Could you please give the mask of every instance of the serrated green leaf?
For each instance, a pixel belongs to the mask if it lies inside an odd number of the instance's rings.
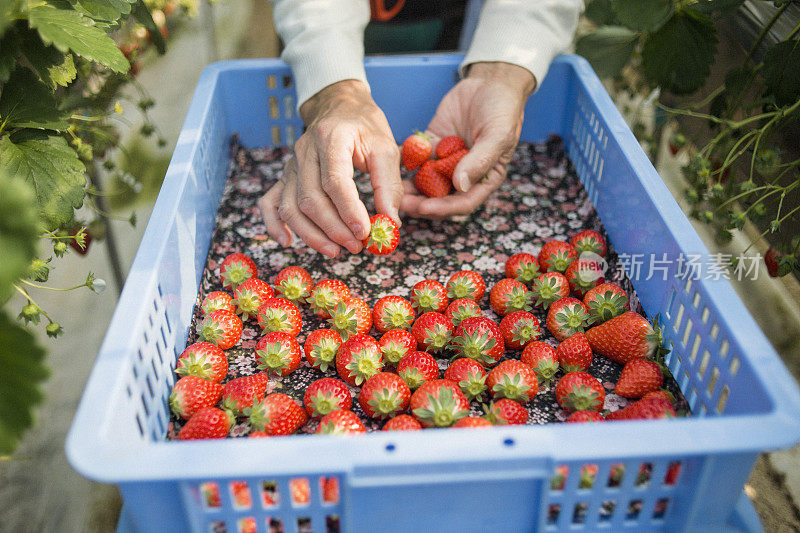
[[[763,74],[767,89],[766,94],[774,96],[777,106],[783,106],[791,104],[800,98],[800,57],[800,41],[794,40],[779,43],[771,47],[765,55],[764,60]]]
[[[55,99],[49,88],[42,84],[30,70],[22,68],[14,70],[8,82],[4,85],[0,99],[0,122],[6,126],[54,130],[65,130],[68,126],[64,114],[58,110]]]
[[[638,38],[638,34],[625,27],[619,26],[604,26],[592,32],[579,37],[576,43],[576,53],[586,58],[601,78],[617,76],[628,62],[633,52]]]
[[[612,8],[620,24],[636,31],[656,31],[665,24],[673,14],[673,2],[670,0],[610,0]]]
[[[84,166],[75,152],[62,137],[33,130],[23,130],[11,136],[3,137],[0,141],[0,171],[5,171],[10,177],[22,180],[32,185],[35,191],[40,216],[49,228],[57,228],[67,223],[72,219],[74,210],[82,206],[85,193],[85,183]]]
[[[11,72],[16,67],[16,57],[19,53],[19,39],[16,31],[12,28],[5,32],[0,40],[0,83],[4,83],[9,80]]]
[[[88,16],[97,21],[102,21],[113,22],[119,19],[121,16],[129,14],[131,10],[131,3],[136,0],[78,0],[75,7]]]
[[[51,44],[63,52],[71,51],[78,55],[106,66],[119,73],[124,73],[128,71],[130,64],[111,38],[106,35],[104,31],[94,25],[93,21],[79,12],[62,5],[42,4],[31,8],[28,12],[30,26],[37,30],[45,44]]]
[[[599,26],[610,25],[619,25],[619,21],[615,17],[611,4],[611,0],[591,0],[586,7],[585,12],[585,16],[590,20]]]
[[[131,15],[149,31],[151,39],[159,54],[163,55],[166,51],[166,45],[162,34],[153,19],[149,9],[147,7],[142,0],[136,0],[131,9]]]
[[[66,86],[75,79],[77,73],[72,54],[62,52],[52,46],[45,45],[41,40],[37,32],[30,30],[24,30],[20,37],[20,47],[22,55],[35,70],[42,81],[53,90],[57,85]]]
[[[716,51],[717,40],[714,27],[707,17],[697,12],[686,9],[679,12],[663,25],[661,29],[649,36],[645,42],[642,51],[642,62],[644,74],[650,82],[676,94],[687,94],[696,90],[702,85],[709,73]]]
[[[13,179],[2,171],[0,167],[0,235],[0,290],[0,305],[12,294],[12,284],[27,273],[29,265],[36,255],[36,245],[39,233],[39,224],[34,193],[30,185],[22,181]]]

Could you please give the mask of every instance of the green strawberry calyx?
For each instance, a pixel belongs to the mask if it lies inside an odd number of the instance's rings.
[[[452,319],[454,326],[458,326],[465,319],[477,316],[480,316],[480,311],[471,306],[463,305],[458,304],[452,314]]]
[[[212,319],[207,319],[200,323],[198,327],[198,333],[202,339],[211,343],[215,344],[224,337],[224,331],[220,324]]]
[[[283,309],[275,308],[268,308],[261,311],[259,309],[258,316],[259,323],[266,332],[286,331],[290,329],[290,322],[287,314]]]
[[[291,356],[291,350],[281,342],[268,343],[262,350],[256,350],[257,357],[260,362],[258,366],[260,370],[272,371],[277,373],[289,367],[289,363]]]
[[[385,220],[378,219],[372,225],[368,239],[367,248],[375,248],[379,253],[392,248],[392,242],[394,238],[394,227]]]
[[[298,276],[290,276],[283,280],[275,287],[277,292],[284,298],[293,302],[304,300],[309,296],[309,289],[305,282]]]
[[[534,371],[539,377],[542,383],[550,383],[559,369],[559,364],[557,361],[546,359],[541,359],[536,365],[532,367]]]
[[[469,400],[480,400],[482,399],[487,388],[485,383],[486,379],[486,376],[479,373],[469,372],[464,380],[463,380],[458,383],[459,387]]]
[[[353,355],[351,361],[344,366],[354,378],[356,385],[360,385],[367,379],[381,370],[382,366],[380,352],[363,348],[358,352]]]
[[[394,341],[390,341],[385,345],[381,347],[381,352],[384,360],[392,364],[396,364],[408,353],[408,349],[406,345]]]
[[[452,335],[451,330],[442,324],[436,324],[429,328],[425,332],[424,343],[430,351],[435,352],[441,351],[449,345]]]
[[[531,318],[522,318],[515,323],[512,329],[513,333],[513,341],[523,345],[529,342],[529,341],[537,339],[541,334],[538,326]]]
[[[530,391],[530,387],[523,382],[521,375],[518,374],[512,375],[504,374],[501,381],[493,386],[492,391],[498,397],[503,397],[520,402],[527,402],[529,399],[527,392]]]
[[[247,320],[248,318],[257,316],[258,310],[262,303],[259,295],[255,291],[249,290],[244,290],[239,293],[238,298],[231,302],[237,307],[239,314],[241,314],[243,319]]]
[[[213,374],[213,368],[211,363],[207,362],[205,356],[199,356],[195,353],[191,353],[188,357],[179,360],[178,366],[175,371],[179,375],[184,376],[191,375],[205,379],[210,379]]]
[[[373,398],[367,402],[370,406],[375,414],[380,418],[384,418],[389,416],[399,410],[401,403],[398,391],[391,391],[385,387],[382,389],[375,392]]]
[[[523,310],[530,311],[532,307],[531,305],[533,296],[531,292],[518,286],[513,288],[507,293],[505,307],[508,312]]]
[[[628,300],[627,296],[607,289],[603,294],[597,294],[586,303],[589,310],[589,315],[588,324],[599,324],[607,321],[623,312]]]
[[[660,316],[658,313],[652,320],[651,324],[653,331],[644,337],[648,342],[649,351],[648,352],[650,358],[663,365],[665,361],[664,356],[670,352],[670,349],[665,347],[663,337],[662,330],[659,324]]]
[[[310,400],[310,403],[314,412],[315,416],[324,416],[333,411],[341,409],[339,401],[329,392],[318,391]]]
[[[555,314],[555,319],[561,330],[562,330],[569,335],[579,332],[583,332],[588,319],[587,315],[579,305],[565,307]]]
[[[552,271],[565,272],[574,259],[575,257],[565,251],[559,251],[552,254],[549,259],[550,265],[548,271]]]
[[[312,347],[311,356],[314,361],[313,365],[324,372],[334,360],[335,356],[340,344],[332,339],[322,338]]]
[[[475,331],[473,332],[464,332],[453,341],[453,345],[456,350],[465,357],[469,358],[488,365],[494,363],[494,358],[488,354],[495,347],[496,341],[485,331]]]
[[[528,284],[534,280],[540,273],[539,265],[532,261],[521,261],[517,267],[514,273],[517,280],[523,283]]]
[[[413,316],[405,306],[401,303],[393,302],[386,307],[382,318],[382,324],[390,329],[406,329],[413,321]]]
[[[357,325],[356,310],[353,308],[348,308],[344,302],[339,302],[333,310],[331,319],[329,319],[329,322],[334,329],[345,339],[357,331]]]
[[[467,278],[457,278],[448,283],[448,297],[453,298],[473,298],[477,292],[477,289],[472,281]]]
[[[221,274],[223,281],[223,285],[229,285],[235,288],[251,277],[251,273],[246,264],[242,261],[232,261]]]
[[[599,401],[599,394],[590,387],[583,385],[581,385],[573,388],[570,392],[566,394],[565,399],[566,406],[570,408],[571,411],[592,410],[598,410],[598,407],[602,408],[602,405],[598,405]]]
[[[468,410],[459,409],[452,390],[447,387],[442,387],[435,396],[429,393],[426,398],[428,407],[414,409],[413,413],[416,417],[429,423],[437,427],[449,427],[459,419],[469,415]]]
[[[434,311],[439,308],[440,298],[437,292],[431,289],[417,289],[414,293],[412,303],[416,303],[416,307],[422,312],[427,311]]]
[[[426,380],[425,376],[423,374],[419,369],[412,367],[408,367],[399,373],[399,375],[410,389],[414,390],[420,387]]]

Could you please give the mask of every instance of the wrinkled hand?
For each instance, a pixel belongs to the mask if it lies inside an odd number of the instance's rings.
[[[385,116],[372,99],[366,86],[358,80],[346,80],[327,87],[300,106],[300,115],[308,126],[305,133],[295,143],[294,154],[285,167],[282,177],[259,201],[268,233],[284,246],[291,245],[293,233],[318,252],[332,258],[338,255],[341,245],[352,253],[358,253],[370,230],[369,216],[353,181],[354,169],[369,173],[374,192],[376,211],[387,215],[400,223],[398,209],[403,193],[399,170],[400,154]]]
[[[417,217],[441,219],[454,215],[465,215],[473,212],[504,181],[507,168],[519,140],[525,103],[537,84],[534,76],[524,68],[506,63],[473,63],[467,76],[445,95],[426,131],[436,142],[445,136],[456,135],[463,138],[471,150],[454,169],[453,182],[456,192],[441,198],[428,198],[417,191],[412,180],[404,182],[405,193],[400,208],[404,212]]]

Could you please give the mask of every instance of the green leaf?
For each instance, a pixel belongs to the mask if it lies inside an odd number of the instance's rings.
[[[4,137],[0,140],[0,171],[4,171],[12,177],[23,180],[32,185],[36,193],[36,199],[41,217],[50,228],[57,228],[69,222],[73,216],[74,209],[81,207],[85,193],[85,184],[84,165],[63,137],[33,130],[23,130],[10,136]]]
[[[76,4],[77,9],[84,13],[89,17],[98,21],[104,21],[113,22],[119,19],[121,16],[129,14],[131,10],[131,3],[136,0],[78,0]]]
[[[20,12],[20,0],[0,0],[0,35],[2,37],[7,27],[11,25],[16,18],[16,14]]]
[[[687,9],[679,12],[664,24],[662,28],[648,37],[643,46],[642,55],[643,72],[650,82],[676,94],[685,94],[693,92],[701,86],[708,75],[715,55],[717,39],[713,25],[707,17],[697,12]]]
[[[638,38],[638,34],[623,26],[604,26],[592,32],[579,37],[576,43],[576,53],[586,58],[601,78],[617,76],[628,62],[633,52]]]
[[[131,13],[134,18],[147,29],[154,45],[161,56],[166,52],[166,45],[162,34],[153,19],[149,9],[147,7],[142,0],[136,0],[131,9]]]
[[[585,16],[590,20],[599,26],[610,25],[619,25],[619,21],[615,17],[611,4],[611,0],[591,0],[586,7]]]
[[[4,83],[8,81],[12,70],[14,70],[16,63],[16,57],[19,53],[19,39],[16,31],[13,29],[7,31],[0,39],[0,83]]]
[[[15,69],[8,82],[4,85],[0,100],[0,123],[14,127],[56,130],[65,130],[68,126],[63,113],[58,110],[56,102],[51,91],[37,79],[35,75],[28,69]]]
[[[764,60],[763,74],[767,89],[766,94],[773,95],[778,106],[784,106],[794,103],[800,96],[800,55],[800,41],[794,40],[779,43],[771,47],[765,55]]]
[[[28,13],[30,26],[38,31],[45,44],[53,44],[56,48],[65,53],[70,50],[76,54],[106,66],[119,73],[124,73],[128,71],[130,64],[111,38],[106,35],[104,31],[94,25],[93,21],[79,12],[66,5],[39,4],[30,9]]]
[[[37,32],[30,30],[25,30],[20,37],[20,46],[22,55],[35,70],[42,81],[52,89],[59,85],[65,87],[75,79],[77,72],[72,54],[62,52],[52,46],[45,45],[41,40]]]
[[[610,0],[613,9],[620,24],[634,30],[641,31],[656,31],[665,24],[673,14],[673,2],[670,0]]]
[[[27,273],[31,261],[35,258],[39,232],[39,221],[36,208],[34,192],[29,184],[3,173],[4,168],[0,167],[0,235],[0,291],[0,305],[7,299],[13,290],[12,284]]]
[[[753,69],[748,66],[739,66],[730,69],[725,76],[725,90],[730,97],[734,99],[738,98],[745,89],[749,80],[753,74]]]
[[[735,13],[744,2],[744,0],[698,0],[698,2],[692,7],[704,13],[709,14],[729,15]]]
[[[44,365],[45,351],[36,341],[34,337],[28,330],[12,321],[4,312],[0,312],[0,454],[10,454],[16,449],[18,442],[25,430],[33,425],[33,408],[43,400],[43,395],[39,385],[49,376],[49,371]]]

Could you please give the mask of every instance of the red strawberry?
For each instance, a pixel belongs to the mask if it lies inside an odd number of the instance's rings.
[[[181,429],[178,435],[178,439],[183,440],[214,439],[221,438],[225,438],[233,424],[232,418],[225,412],[219,409],[212,407],[204,407],[197,412]]]
[[[347,383],[354,386],[360,385],[370,377],[381,371],[383,364],[380,350],[376,341],[367,334],[356,334],[343,342],[339,348],[335,359],[337,371],[342,379]]]
[[[629,300],[625,291],[618,285],[609,282],[602,283],[591,289],[583,296],[583,301],[587,308],[589,313],[589,324],[599,324],[611,319],[629,309]]]
[[[366,432],[366,428],[356,414],[351,411],[346,411],[341,410],[334,411],[324,416],[321,420],[316,431],[317,434],[334,434],[338,435],[342,434],[361,433]]]
[[[181,378],[176,382],[170,395],[169,402],[171,410],[177,415],[184,419],[190,418],[203,407],[211,407],[217,404],[222,396],[223,386],[216,382],[189,375]]]
[[[314,331],[307,336],[304,346],[305,357],[311,366],[325,372],[335,359],[336,354],[342,341],[340,335],[335,331],[328,329],[320,329]]]
[[[505,274],[507,278],[515,279],[523,283],[529,287],[540,273],[540,268],[536,256],[528,253],[519,253],[513,255],[506,261],[505,268]]]
[[[181,376],[192,375],[201,378],[221,383],[227,374],[228,368],[228,362],[225,354],[223,350],[213,344],[205,342],[197,342],[187,347],[182,353],[177,360],[175,372]]]
[[[453,336],[452,347],[458,355],[478,361],[485,367],[491,367],[503,356],[505,349],[502,333],[497,324],[490,319],[481,316],[468,318],[461,322]]]
[[[238,286],[234,292],[234,298],[232,302],[236,305],[238,314],[242,315],[242,320],[256,317],[259,309],[261,305],[274,296],[274,293],[271,286],[266,282],[257,278],[251,278]]]
[[[470,151],[466,149],[461,149],[449,155],[445,158],[435,161],[434,168],[441,174],[448,179],[451,180],[456,167],[461,160]]]
[[[579,257],[582,252],[592,252],[602,257],[606,256],[607,250],[605,240],[599,232],[589,229],[580,232],[570,239],[570,244],[575,250]]]
[[[328,320],[334,330],[340,334],[343,340],[347,340],[350,336],[368,333],[372,325],[372,313],[365,301],[359,298],[351,297],[338,303],[335,308],[331,310],[331,318]]]
[[[423,194],[429,197],[443,197],[448,195],[452,188],[452,183],[450,179],[438,172],[434,161],[426,161],[417,171],[414,177],[414,182],[417,189]]]
[[[295,478],[289,480],[289,487],[291,495],[291,500],[294,505],[307,505],[310,501],[310,484],[308,478]],[[255,529],[253,533],[256,533]]]
[[[560,379],[556,387],[556,398],[560,406],[565,410],[569,412],[584,410],[593,410],[598,412],[602,410],[605,398],[605,391],[602,385],[598,379],[585,372],[569,372]]]
[[[638,357],[658,357],[669,351],[662,347],[663,340],[661,330],[657,325],[657,316],[653,325],[644,317],[632,311],[628,311],[588,330],[586,334],[593,351],[621,364],[625,364],[631,359]]]
[[[330,318],[330,311],[340,302],[345,300],[351,296],[348,288],[342,281],[326,279],[319,282],[313,288],[307,301],[315,313],[321,318],[325,319]]]
[[[673,418],[677,416],[672,404],[668,401],[662,398],[643,398],[619,410],[611,413],[606,416],[606,420],[625,420]]]
[[[300,333],[302,326],[302,317],[300,311],[296,305],[283,298],[271,298],[266,300],[258,310],[257,318],[259,326],[266,332],[282,331],[292,336],[296,336]]]
[[[267,395],[264,399],[255,402],[251,408],[245,409],[244,414],[248,416],[251,427],[258,431],[263,431],[272,436],[289,435],[295,432],[307,422],[308,418],[305,410],[290,397],[281,393],[274,393]]]
[[[547,328],[550,332],[557,340],[562,341],[575,333],[584,331],[587,323],[588,317],[585,305],[581,301],[574,298],[567,297],[559,299],[551,305],[547,315],[546,324]]]
[[[417,342],[414,336],[408,331],[400,329],[394,329],[386,332],[380,339],[378,343],[382,356],[384,362],[395,367],[403,357],[409,353],[417,350]]]
[[[553,240],[544,244],[538,256],[538,261],[541,269],[546,272],[551,271],[565,272],[570,263],[576,259],[577,255],[575,249],[568,243],[564,241]]]
[[[444,378],[457,383],[460,389],[469,400],[482,400],[487,389],[486,382],[487,375],[482,365],[473,359],[465,358],[459,358],[450,363],[444,374]]]
[[[487,427],[491,427],[494,425],[484,418],[471,416],[459,419],[452,427],[457,428],[470,428]]]
[[[560,367],[567,373],[571,372],[588,371],[593,359],[593,355],[591,347],[584,333],[578,332],[565,339],[557,346],[556,351],[557,356]]]
[[[578,258],[570,264],[565,273],[570,289],[574,295],[583,298],[588,291],[604,281],[602,275],[602,271],[598,271],[599,266],[596,262],[589,259],[582,258]]]
[[[397,373],[401,377],[411,390],[417,389],[424,383],[428,381],[439,379],[439,369],[438,364],[434,358],[426,352],[420,351],[414,351],[403,357],[398,364],[397,369]]]
[[[615,387],[615,394],[629,398],[640,398],[649,392],[657,391],[663,385],[663,375],[662,370],[658,363],[642,358],[634,358],[625,363],[618,381]]]
[[[201,305],[201,310],[204,315],[212,311],[220,309],[235,312],[236,310],[235,304],[232,302],[232,298],[228,293],[220,291],[212,291],[206,295]]]
[[[302,350],[296,338],[286,333],[278,331],[274,331],[266,334],[259,340],[254,350],[258,364],[258,369],[279,376],[285,376],[290,374],[298,368],[302,359]]]
[[[232,290],[248,279],[257,277],[257,267],[253,260],[246,255],[241,253],[232,253],[225,258],[220,266],[220,276],[222,284],[225,289]]]
[[[795,256],[791,254],[790,255],[782,254],[772,247],[764,254],[764,260],[770,277],[782,277],[790,273],[794,267],[796,269],[797,261]]]
[[[363,246],[369,252],[375,255],[385,255],[389,254],[395,250],[399,242],[399,226],[395,221],[385,214],[376,214],[370,218],[371,228],[368,237],[363,240]]]
[[[581,410],[573,412],[569,415],[565,422],[572,423],[595,422],[602,422],[606,419],[599,413],[595,411],[591,410]]]
[[[382,333],[384,333],[392,329],[399,329],[406,330],[410,328],[414,322],[415,314],[414,308],[408,300],[400,296],[392,295],[388,295],[378,300],[374,306],[372,311],[373,315],[372,320],[375,329]]]
[[[664,485],[672,485],[676,484],[682,466],[680,462],[676,461],[669,464],[667,472],[665,476]]]
[[[506,348],[521,349],[530,342],[537,339],[541,334],[539,327],[539,321],[534,315],[526,311],[516,311],[505,316],[500,322],[499,327],[503,335]]]
[[[548,344],[542,341],[534,341],[525,346],[520,358],[522,362],[530,366],[543,383],[548,383],[552,380],[559,369],[558,357],[554,348]]]
[[[533,295],[524,284],[519,281],[509,278],[505,278],[496,283],[491,290],[490,295],[490,303],[492,308],[498,315],[503,316],[512,312],[521,310],[530,311]]]
[[[384,424],[382,431],[410,431],[421,430],[422,428],[419,422],[411,416],[407,414],[402,414],[392,418]]]
[[[350,410],[352,404],[352,400],[349,389],[344,382],[333,378],[324,377],[316,380],[307,387],[305,392],[303,401],[306,411],[311,418],[320,418],[335,410]]]
[[[558,272],[546,272],[538,276],[533,283],[532,292],[534,296],[535,305],[542,307],[544,309],[548,309],[552,303],[561,298],[569,296],[570,290],[569,282],[565,276]]]
[[[469,415],[469,403],[467,399],[455,383],[445,379],[436,379],[422,384],[412,395],[409,407],[410,411],[423,427],[449,427],[459,419]]]
[[[417,341],[418,345],[425,351],[436,353],[443,351],[448,347],[455,328],[452,323],[444,314],[436,312],[425,312],[415,321],[411,331]]]
[[[304,269],[298,266],[290,266],[281,270],[274,278],[273,283],[275,290],[276,296],[283,298],[297,305],[303,304],[310,295],[314,285],[311,275]]]
[[[246,436],[249,438],[257,438],[268,437],[271,436],[266,433],[267,432],[260,431],[252,431]]]
[[[674,397],[671,393],[666,390],[660,390],[648,392],[642,396],[642,399],[656,399],[663,400],[667,402],[671,405],[673,405],[675,401]]]
[[[433,150],[429,136],[421,132],[417,131],[406,139],[403,143],[401,149],[401,154],[404,167],[408,170],[413,170],[419,167],[431,157]]]
[[[338,503],[340,498],[339,495],[339,482],[338,477],[333,476],[325,478],[319,478],[323,484],[322,494],[323,502],[328,503]]]
[[[359,394],[358,400],[361,407],[368,416],[381,419],[388,418],[407,409],[411,396],[411,392],[405,382],[396,374],[385,372],[379,372],[366,380]]]
[[[446,289],[442,284],[434,280],[429,279],[418,282],[413,287],[409,298],[414,309],[420,314],[431,311],[442,313],[445,311],[449,303]]]
[[[535,373],[528,365],[516,360],[507,360],[500,363],[488,374],[486,384],[494,399],[507,398],[524,404],[533,399],[538,391],[538,380]]]
[[[453,135],[454,136],[447,136],[443,138],[437,143],[435,151],[436,157],[438,159],[443,159],[458,151],[466,148],[466,143],[461,137]]]
[[[224,350],[233,347],[240,340],[243,327],[242,321],[232,312],[224,310],[217,310],[211,312],[206,315],[197,327],[197,331],[201,339],[215,345]]]
[[[244,376],[231,380],[224,384],[223,388],[221,408],[236,416],[243,414],[245,409],[251,407],[255,401],[263,399],[265,395],[268,383],[268,376],[264,373],[259,373],[251,375]]]
[[[474,271],[468,270],[462,270],[452,275],[447,282],[446,286],[447,292],[447,296],[452,299],[468,298],[477,302],[484,296],[486,286],[485,282],[480,274]]]
[[[522,405],[515,401],[504,398],[495,401],[484,407],[486,414],[483,416],[494,425],[521,425],[526,424],[529,418],[528,412]]]
[[[459,298],[450,302],[444,315],[457,327],[464,319],[472,317],[481,316],[482,312],[475,300],[464,298]]]

